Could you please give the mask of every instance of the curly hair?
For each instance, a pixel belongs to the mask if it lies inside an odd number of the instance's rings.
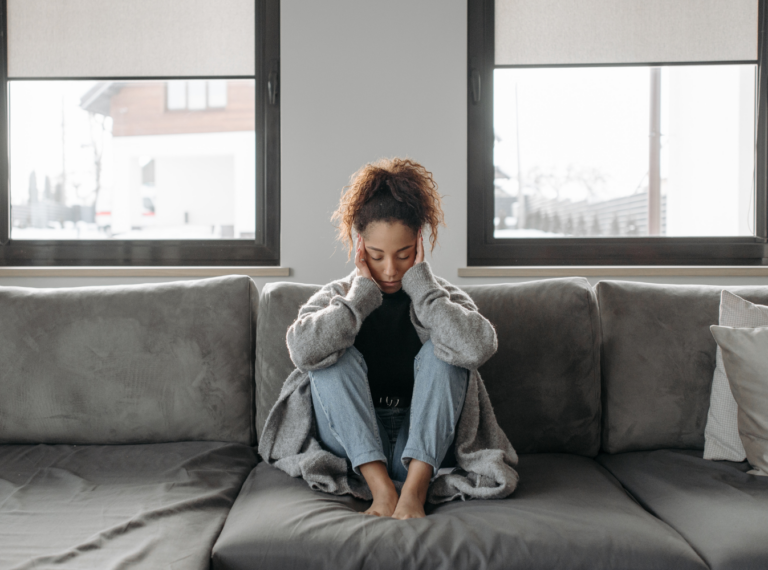
[[[369,225],[375,222],[393,223],[397,220],[413,230],[414,236],[425,224],[431,227],[430,237],[432,252],[437,242],[437,228],[439,224],[445,225],[441,199],[431,172],[420,164],[410,159],[393,158],[380,160],[365,165],[352,175],[350,185],[343,187],[339,208],[332,215],[331,220],[339,219],[340,223],[337,227],[337,239],[348,244],[348,261],[355,245],[352,236],[352,229],[364,236]]]

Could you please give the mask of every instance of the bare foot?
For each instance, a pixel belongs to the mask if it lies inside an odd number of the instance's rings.
[[[363,513],[365,514],[383,517],[391,517],[398,503],[398,495],[394,485],[391,490],[382,489],[375,493],[372,505]]]
[[[380,461],[375,461],[360,465],[360,470],[368,485],[373,495],[373,502],[370,508],[363,512],[365,514],[386,517],[392,516],[398,501],[398,496],[397,491],[387,472],[385,464]]]
[[[422,500],[414,493],[404,491],[401,495],[393,514],[391,516],[396,519],[404,520],[414,518],[423,518],[426,516],[424,508],[424,500]]]
[[[408,470],[408,475],[401,491],[400,497],[395,510],[392,516],[393,518],[402,520],[414,518],[423,518],[426,516],[424,506],[430,481],[433,471],[432,466],[424,462],[412,458]]]

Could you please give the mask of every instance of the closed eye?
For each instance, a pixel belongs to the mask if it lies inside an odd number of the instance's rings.
[[[408,257],[400,258],[399,257],[396,259],[405,260],[409,259],[409,257],[411,256],[406,256]],[[384,258],[372,258],[373,260],[377,260],[377,261],[382,259]]]

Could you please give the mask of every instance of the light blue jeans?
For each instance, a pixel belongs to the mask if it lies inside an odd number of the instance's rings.
[[[440,361],[435,355],[433,342],[429,339],[422,347],[414,360],[414,387],[410,408],[374,408],[367,377],[368,369],[362,354],[355,346],[350,346],[336,363],[326,368],[308,372],[319,439],[329,451],[348,460],[354,472],[360,475],[359,466],[372,461],[383,461],[386,465],[392,480],[405,481],[407,470],[406,458],[417,459],[432,465],[434,475],[439,467],[450,467],[455,465],[453,446],[456,425],[463,407],[469,378],[469,370]]]

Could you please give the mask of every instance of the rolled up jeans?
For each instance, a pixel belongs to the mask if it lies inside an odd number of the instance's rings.
[[[469,370],[443,362],[434,355],[434,344],[427,339],[414,360],[414,386],[410,408],[374,408],[367,377],[368,369],[362,354],[356,347],[350,346],[334,365],[309,372],[314,410],[320,442],[331,452],[348,460],[354,472],[360,476],[359,466],[372,461],[384,461],[392,480],[405,481],[410,459],[417,459],[433,466],[433,477],[439,468],[455,466],[454,443],[455,429],[464,404],[469,376]]]

